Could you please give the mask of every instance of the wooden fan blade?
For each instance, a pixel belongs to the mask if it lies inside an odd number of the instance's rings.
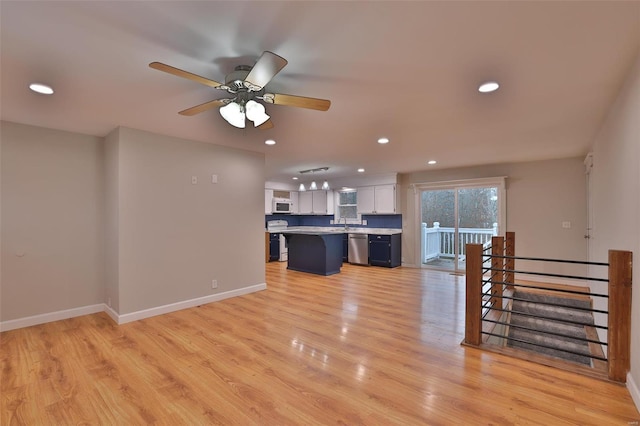
[[[288,64],[287,60],[269,51],[264,51],[245,79],[244,81],[260,88],[262,88],[283,68]]]
[[[274,127],[272,120],[268,120],[256,128],[263,130],[270,129]]]
[[[179,112],[179,114],[187,116],[192,116],[199,113],[203,112],[212,108],[224,105],[227,103],[228,99],[222,99],[220,100],[214,100],[192,107]]]
[[[216,88],[222,84],[213,80],[185,71],[159,62],[153,62],[149,64],[151,68],[166,72],[170,74],[185,78],[208,86]]]
[[[328,100],[313,98],[292,95],[282,94],[273,94],[273,103],[278,105],[282,105],[298,107],[323,111],[327,111],[332,103]],[[267,99],[267,95],[265,95],[265,102]]]

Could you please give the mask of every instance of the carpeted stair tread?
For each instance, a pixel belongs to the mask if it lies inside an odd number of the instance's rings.
[[[569,308],[545,305],[538,303],[525,302],[517,300],[513,302],[512,309],[513,313],[526,313],[538,316],[551,317],[561,321],[572,321],[593,324],[593,317],[590,312]]]
[[[513,301],[511,316],[511,327],[509,327],[509,336],[512,340],[507,341],[509,346],[528,350],[582,364],[590,365],[590,350],[587,342],[578,339],[586,339],[585,326],[568,323],[562,321],[573,321],[588,324],[593,324],[593,317],[591,312],[573,308],[590,308],[590,301],[571,298],[564,298],[528,292],[517,291],[513,294],[515,299],[526,299]],[[524,315],[522,313],[553,318],[558,320],[550,320]],[[550,306],[543,303],[570,305],[571,307]],[[565,335],[561,336],[546,333],[544,331]],[[587,356],[564,352],[566,351],[576,352]],[[516,326],[525,327],[532,330],[521,329]]]

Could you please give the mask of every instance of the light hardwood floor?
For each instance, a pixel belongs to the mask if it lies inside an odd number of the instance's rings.
[[[344,265],[340,275],[321,277],[286,270],[285,263],[266,264],[268,290],[119,326],[102,313],[1,333],[0,351],[2,369],[0,418],[3,425],[23,424],[34,425],[98,424],[137,425],[152,424],[297,425],[336,424],[359,425],[475,425],[532,424],[555,425],[629,425],[640,420],[626,387],[460,345],[464,321],[464,278],[439,272],[405,268],[390,269]]]

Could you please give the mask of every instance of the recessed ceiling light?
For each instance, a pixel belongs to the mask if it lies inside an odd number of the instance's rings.
[[[271,139],[269,139],[265,141],[265,144],[268,145],[275,145],[276,143],[276,141]]]
[[[479,86],[478,91],[482,93],[487,93],[495,91],[499,88],[499,84],[497,82],[493,81],[489,81],[484,83]]]
[[[298,180],[300,178],[296,177],[291,178],[294,180]]]
[[[427,164],[432,165],[437,164],[437,161],[435,160],[429,160],[427,163]]]
[[[385,144],[389,143],[389,139],[385,137],[380,137],[382,138],[379,138],[377,142],[380,144]]]
[[[29,88],[33,91],[41,94],[45,94],[49,95],[54,93],[53,89],[49,86],[44,84],[38,83],[33,83],[29,85]]]
[[[360,173],[366,172],[365,171],[365,169],[364,168],[360,168],[356,170]]]

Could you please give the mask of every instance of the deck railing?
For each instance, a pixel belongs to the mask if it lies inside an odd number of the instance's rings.
[[[455,228],[449,227],[440,227],[440,222],[434,222],[433,227],[429,228],[426,223],[422,223],[421,231],[422,263],[426,263],[431,260],[442,258],[452,259],[455,254]],[[465,261],[466,253],[466,244],[474,243],[481,244],[485,244],[491,241],[491,237],[497,235],[497,223],[494,223],[492,228],[458,228],[459,260]]]
[[[491,246],[470,243],[466,249],[466,323],[464,344],[513,355],[549,365],[568,369],[624,383],[630,367],[630,354],[632,253],[627,251],[609,250],[608,262],[588,262],[515,256],[515,235],[507,232],[507,238],[493,236]],[[585,277],[514,269],[516,260],[523,260],[532,265],[558,263],[599,266],[607,269],[606,278]],[[553,278],[582,285],[540,283],[528,281],[519,278],[528,275]],[[581,365],[558,360],[570,357],[588,360]],[[584,283],[595,282],[596,287],[606,286],[605,291],[593,292]],[[560,348],[547,342],[554,339],[569,342]],[[538,328],[541,322],[551,322],[552,328]],[[581,333],[565,334],[569,326]],[[558,351],[567,353],[568,357],[557,355]],[[601,323],[596,318],[607,318]],[[512,321],[517,315],[520,321]]]

